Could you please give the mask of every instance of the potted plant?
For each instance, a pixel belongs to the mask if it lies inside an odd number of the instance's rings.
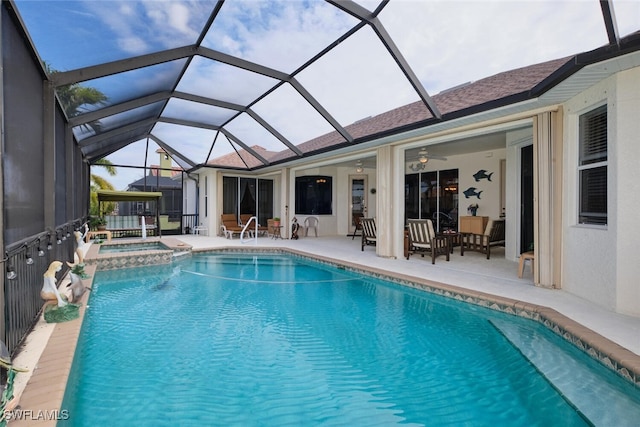
[[[91,230],[105,230],[106,228],[107,222],[105,217],[101,216],[91,216],[89,219],[89,226]]]
[[[274,217],[273,219],[273,223],[274,227],[279,227],[280,225],[280,218],[278,217]]]

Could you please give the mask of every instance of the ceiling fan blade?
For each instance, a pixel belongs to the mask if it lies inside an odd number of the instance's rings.
[[[436,160],[447,161],[448,159],[447,157],[434,155],[426,155],[426,157],[430,160]],[[412,161],[418,161],[419,163],[420,157],[417,157]]]

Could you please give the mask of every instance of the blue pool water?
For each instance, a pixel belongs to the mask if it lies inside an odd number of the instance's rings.
[[[436,296],[299,258],[276,255],[199,254],[170,265],[97,272],[63,403],[71,417],[58,425],[71,426],[260,426],[381,426],[402,425],[425,426],[515,426],[636,425],[640,412],[640,392],[535,322]]]
[[[104,245],[100,246],[99,253],[116,253],[137,251],[152,250],[169,250],[169,248],[163,244],[159,242],[139,242],[137,243],[118,244],[114,244]]]

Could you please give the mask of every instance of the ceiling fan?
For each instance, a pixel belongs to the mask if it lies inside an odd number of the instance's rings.
[[[447,157],[433,155],[429,155],[427,150],[425,149],[427,148],[422,148],[418,153],[418,161],[421,163],[426,164],[430,159],[447,161]]]
[[[417,171],[424,170],[428,161],[431,159],[438,160],[442,160],[446,162],[447,158],[442,156],[429,155],[426,148],[422,148],[418,153],[418,163],[414,164],[414,163],[409,164],[409,168],[413,171]]]

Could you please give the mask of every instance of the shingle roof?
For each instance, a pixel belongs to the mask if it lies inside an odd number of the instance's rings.
[[[145,178],[147,191],[154,191],[150,189],[159,188],[172,188],[176,187],[178,188],[182,186],[181,182],[173,179],[169,177],[162,177],[148,175],[148,176],[141,178],[138,180],[129,184],[129,187],[133,187],[140,188],[145,187]]]
[[[245,150],[239,150],[237,154],[234,152],[211,160],[206,163],[209,165],[224,167],[236,167],[245,168],[245,162],[248,168],[254,168],[263,165],[261,161]],[[250,148],[267,160],[280,153],[267,150],[261,146],[255,145]],[[285,152],[290,152],[290,150],[286,150]]]
[[[159,174],[160,170],[160,165],[150,165],[149,168],[149,175],[152,176],[156,176]],[[178,166],[172,166],[171,173],[171,177],[174,177],[181,174],[184,170],[182,167]]]
[[[462,85],[433,96],[433,100],[446,121],[448,115],[465,115],[465,110],[476,111],[484,105],[491,109],[490,105],[502,99],[509,103],[509,98],[522,94],[526,94],[567,63],[572,57],[566,57],[500,73],[468,84]],[[368,137],[423,122],[433,118],[430,112],[422,102],[418,101],[344,127],[355,139]],[[310,153],[328,148],[346,142],[339,133],[334,131],[308,141],[296,146],[304,153]],[[208,162],[208,164],[231,167],[245,167],[235,152]],[[269,152],[261,147],[255,146],[261,150],[260,154],[271,162],[282,161],[292,156],[291,151]],[[260,162],[242,149],[240,153],[250,168],[262,166]]]

